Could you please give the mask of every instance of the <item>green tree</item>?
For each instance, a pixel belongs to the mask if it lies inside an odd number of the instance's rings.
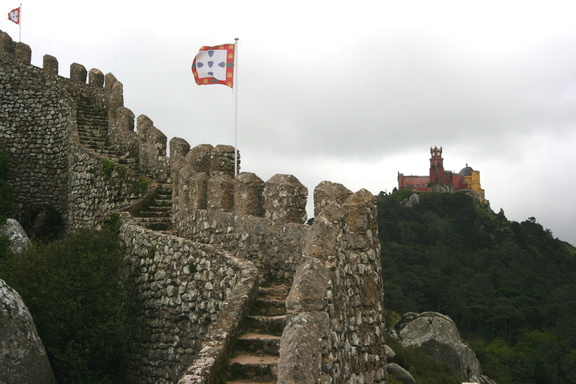
[[[455,321],[463,337],[475,340],[480,349],[476,350],[483,365],[483,371],[500,384],[515,383],[574,383],[574,361],[572,353],[576,346],[576,248],[555,238],[532,217],[522,222],[509,222],[502,210],[496,214],[486,206],[479,205],[469,196],[463,193],[420,193],[420,203],[409,209],[404,203],[411,191],[398,191],[389,195],[381,194],[377,197],[379,231],[385,288],[385,307],[400,313],[434,311],[444,313]]]
[[[30,310],[59,382],[64,383],[107,383],[120,382],[120,364],[122,353],[132,335],[128,322],[130,307],[135,301],[127,283],[123,280],[124,272],[123,251],[117,236],[107,231],[93,231],[83,230],[52,243],[36,246],[17,257],[12,257],[0,265],[0,277],[20,293]]]
[[[5,218],[9,215],[12,207],[12,192],[11,187],[8,182],[9,170],[8,162],[4,153],[0,152],[0,224],[4,222]]]
[[[11,187],[8,182],[9,169],[5,154],[0,151],[0,226],[3,225],[12,208],[12,192]],[[4,235],[0,235],[0,260],[6,258],[8,254],[9,241],[8,237]]]

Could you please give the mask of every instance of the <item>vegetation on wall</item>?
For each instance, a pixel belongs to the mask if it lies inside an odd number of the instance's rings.
[[[420,203],[411,208],[404,206],[405,201],[414,192],[401,190],[388,195],[381,193],[378,197],[378,216],[385,289],[385,307],[401,313],[410,312],[436,311],[450,316],[476,352],[482,364],[484,373],[500,384],[524,383],[576,383],[576,270],[576,251],[574,247],[555,238],[532,217],[520,223],[508,220],[502,210],[496,214],[464,193],[420,193]]]
[[[124,280],[123,250],[117,236],[111,232],[83,230],[51,243],[34,246],[25,253],[10,257],[0,262],[0,277],[19,292],[31,313],[59,383],[120,383],[121,357],[136,327],[128,321],[135,302],[135,294]]]

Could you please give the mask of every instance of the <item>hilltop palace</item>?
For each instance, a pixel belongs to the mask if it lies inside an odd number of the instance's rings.
[[[458,174],[444,169],[442,153],[442,147],[439,148],[435,147],[430,149],[431,156],[430,161],[429,175],[425,176],[405,175],[399,172],[398,175],[398,189],[409,189],[422,192],[430,191],[441,192],[449,192],[461,190],[472,190],[474,196],[483,203],[486,203],[484,189],[481,188],[480,179],[480,172],[475,170],[467,164]]]

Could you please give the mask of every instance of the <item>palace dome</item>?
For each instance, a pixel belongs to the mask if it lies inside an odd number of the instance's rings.
[[[474,170],[473,169],[473,168],[468,166],[468,164],[466,164],[466,167],[462,169],[459,173],[459,175],[466,176],[467,176],[471,175]]]

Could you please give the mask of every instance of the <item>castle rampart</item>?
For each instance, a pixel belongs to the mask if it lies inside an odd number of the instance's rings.
[[[307,234],[304,249],[303,262],[298,266],[287,302],[287,307],[291,315],[282,337],[278,379],[279,383],[377,383],[385,381],[384,358],[383,286],[379,256],[379,246],[375,224],[376,209],[374,196],[364,189],[350,196],[341,204],[335,202],[327,205],[316,218]],[[327,200],[339,200],[343,191],[340,185],[330,186],[323,182],[322,189]],[[333,192],[330,196],[326,194],[327,189]]]
[[[212,339],[217,339],[218,332],[214,332],[225,325],[233,332],[243,315],[243,311],[255,294],[254,289],[257,285],[257,271],[251,263],[231,256],[210,246],[145,229],[136,224],[125,214],[120,233],[128,248],[132,276],[141,298],[135,324],[138,328],[137,342],[127,358],[128,368],[127,377],[129,382],[140,383],[176,382],[207,342],[205,336],[211,324],[213,331],[209,334]]]
[[[227,145],[201,145],[192,147],[180,137],[170,140],[170,156],[167,156],[167,138],[146,115],[135,116],[123,103],[123,84],[112,75],[74,63],[70,67],[70,79],[58,75],[58,59],[45,55],[42,69],[30,65],[31,49],[0,32],[0,93],[3,99],[0,114],[0,150],[6,152],[14,175],[10,178],[22,217],[31,206],[49,206],[60,212],[68,231],[84,228],[97,228],[112,214],[121,212],[120,235],[127,247],[132,276],[141,299],[140,334],[129,356],[127,376],[130,382],[181,383],[214,382],[230,351],[230,346],[241,326],[241,319],[254,297],[257,284],[270,280],[293,284],[287,305],[292,312],[280,353],[279,382],[289,382],[315,360],[309,382],[352,383],[384,383],[384,357],[382,287],[374,197],[366,191],[352,192],[338,184],[323,182],[314,190],[315,218],[313,225],[305,225],[308,190],[293,175],[275,175],[265,182],[253,173],[234,174],[235,149]],[[171,191],[170,234],[143,228],[134,217],[154,200],[163,188]],[[319,337],[302,352],[289,348],[305,334]],[[318,280],[317,291],[309,292],[313,280]]]

